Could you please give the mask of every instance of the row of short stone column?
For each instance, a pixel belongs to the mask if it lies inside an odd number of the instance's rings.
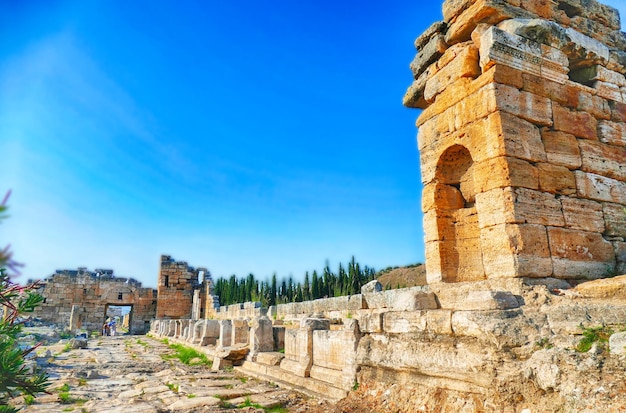
[[[153,320],[151,326],[151,332],[161,337],[169,337],[201,346],[207,346],[228,347],[240,344],[248,344],[250,339],[249,335],[250,331],[249,320],[240,319],[234,320],[213,320],[209,319],[201,320],[181,319],[183,320]]]
[[[152,333],[162,337],[169,337],[199,346],[210,346],[214,348],[214,355],[219,364],[228,353],[227,349],[248,347],[246,361],[273,366],[283,372],[303,378],[313,378],[343,389],[348,390],[353,386],[357,371],[356,352],[360,334],[357,320],[345,319],[342,326],[331,329],[330,320],[317,318],[303,318],[298,327],[286,329],[283,325],[274,325],[268,317],[260,317],[249,320],[245,319],[227,320],[154,320],[151,326]],[[284,349],[284,355],[277,352]]]

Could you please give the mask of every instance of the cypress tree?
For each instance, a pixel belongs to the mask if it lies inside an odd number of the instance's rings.
[[[309,274],[306,270],[305,275],[302,296],[303,300],[306,301],[310,300],[311,295],[309,279]]]

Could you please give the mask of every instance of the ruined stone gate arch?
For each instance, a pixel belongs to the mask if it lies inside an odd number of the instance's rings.
[[[149,321],[155,317],[157,295],[154,289],[142,287],[141,283],[131,278],[114,277],[112,270],[96,270],[92,272],[82,268],[78,270],[59,270],[51,276],[43,280],[39,293],[45,298],[45,302],[36,310],[34,316],[48,322],[67,327],[73,330],[79,328],[91,331],[100,331],[105,318],[106,311],[109,306],[131,306],[129,329],[130,334],[144,334],[149,328]]]

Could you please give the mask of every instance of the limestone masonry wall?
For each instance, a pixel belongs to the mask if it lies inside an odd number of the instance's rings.
[[[443,3],[444,21],[433,25],[415,41],[418,53],[411,65],[415,80],[404,97],[404,105],[423,109],[417,121],[422,176],[427,280],[452,282],[507,277],[553,277],[567,279],[594,279],[626,272],[626,123],[626,39],[616,10],[594,1],[449,0]]]
[[[160,273],[158,279],[158,299],[156,313],[156,318],[169,318],[173,319],[188,318],[204,318],[206,308],[212,309],[219,301],[212,296],[213,284],[210,274],[206,268],[192,268],[185,262],[177,262],[169,256],[162,254],[161,259]]]
[[[102,326],[106,319],[106,311],[109,306],[132,306],[132,310],[129,320],[130,331],[135,334],[141,334],[147,332],[149,322],[156,316],[157,290],[142,287],[141,283],[131,278],[121,278],[113,275],[113,270],[107,270],[97,269],[92,272],[83,267],[77,270],[59,270],[54,274],[44,279],[39,292],[45,299],[41,306],[37,308],[33,315],[43,320],[73,329],[80,328],[92,331],[101,331]]]

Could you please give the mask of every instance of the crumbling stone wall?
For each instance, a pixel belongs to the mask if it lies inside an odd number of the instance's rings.
[[[33,315],[45,321],[68,327],[73,329],[80,328],[92,331],[100,331],[105,320],[105,314],[107,306],[132,306],[132,312],[129,321],[130,332],[134,334],[143,334],[148,330],[150,320],[154,318],[156,313],[156,290],[142,287],[141,283],[131,278],[124,278],[113,276],[113,270],[96,269],[92,272],[83,267],[76,270],[57,270],[55,274],[43,280],[39,293],[45,298],[41,306],[37,308]]]
[[[206,308],[212,308],[218,304],[219,300],[213,296],[213,282],[210,274],[206,268],[195,268],[190,266],[185,262],[177,262],[169,255],[162,255],[157,291],[158,298],[156,312],[156,317],[160,319],[196,319],[204,318],[207,314]]]
[[[443,5],[444,22],[435,23],[414,42],[418,53],[411,65],[415,79],[404,97],[405,106],[423,109],[417,120],[422,179],[427,276],[429,283],[438,281],[453,282],[509,277],[553,277],[565,279],[595,279],[626,272],[626,68],[626,36],[621,32],[618,11],[593,0],[524,1],[514,0],[446,0]]]

